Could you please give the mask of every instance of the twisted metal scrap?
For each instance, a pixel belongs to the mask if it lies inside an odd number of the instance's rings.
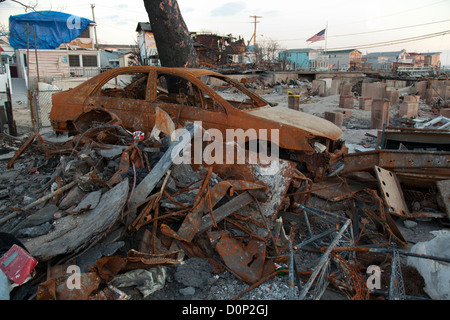
[[[351,220],[349,218],[341,228],[332,242],[323,255],[309,279],[299,296],[300,301],[301,300],[305,299],[306,295],[311,287],[316,278],[321,274],[318,280],[327,278],[323,276],[325,271],[326,272],[329,262],[330,255],[333,249],[337,245],[343,234],[346,230],[351,224]]]
[[[367,286],[366,280],[359,274],[355,267],[339,254],[334,251],[332,254],[335,261],[339,264],[346,276],[345,279],[347,279],[350,285],[350,289],[354,289],[355,293],[351,300],[369,300],[370,296],[370,292]]]
[[[391,271],[389,291],[389,300],[406,300],[406,298],[403,280],[400,264],[400,258],[398,250],[393,250],[393,253],[391,265]]]

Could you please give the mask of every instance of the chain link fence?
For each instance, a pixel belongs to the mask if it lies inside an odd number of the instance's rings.
[[[32,95],[33,115],[38,129],[51,126],[49,116],[52,106],[52,95],[63,90],[59,89],[57,90],[33,90]]]

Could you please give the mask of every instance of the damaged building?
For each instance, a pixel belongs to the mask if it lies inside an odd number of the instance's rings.
[[[223,66],[233,64],[244,64],[251,63],[250,59],[246,54],[246,48],[244,39],[239,36],[238,38],[232,36],[231,34],[224,36],[211,33],[199,33],[193,32],[191,34],[199,59],[199,63],[206,66]]]

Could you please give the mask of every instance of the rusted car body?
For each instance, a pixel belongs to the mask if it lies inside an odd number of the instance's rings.
[[[172,68],[143,66],[137,66],[112,69],[100,74],[70,90],[54,94],[50,119],[54,130],[61,132],[81,131],[86,123],[94,121],[105,122],[113,120],[120,120],[120,124],[126,129],[132,131],[140,130],[147,134],[151,131],[155,124],[155,116],[157,108],[164,110],[173,120],[176,125],[181,126],[187,121],[201,121],[204,129],[219,129],[225,137],[226,129],[260,130],[265,128],[268,133],[267,141],[271,141],[271,129],[278,129],[280,150],[289,152],[296,161],[305,161],[304,157],[315,154],[314,143],[320,143],[328,148],[324,153],[328,159],[338,158],[345,148],[342,143],[335,143],[342,134],[342,130],[330,122],[318,117],[295,110],[272,106],[265,100],[230,78],[221,74],[203,69]],[[239,101],[228,99],[212,89],[211,84],[232,86],[235,92],[239,93]],[[118,78],[126,76],[131,80],[125,82]],[[183,84],[173,88],[175,82]]]

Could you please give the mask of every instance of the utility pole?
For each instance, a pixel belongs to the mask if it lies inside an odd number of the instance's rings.
[[[96,25],[94,11],[95,4],[91,4],[92,14],[93,20],[95,24],[94,25],[95,38],[96,46],[97,51],[98,49],[98,43],[97,36]]]
[[[256,27],[257,23],[258,23],[260,22],[256,20],[259,18],[263,18],[260,16],[249,16],[255,20],[251,23],[254,23],[254,33],[252,37],[249,41],[249,44],[253,38],[253,45],[256,46]]]

